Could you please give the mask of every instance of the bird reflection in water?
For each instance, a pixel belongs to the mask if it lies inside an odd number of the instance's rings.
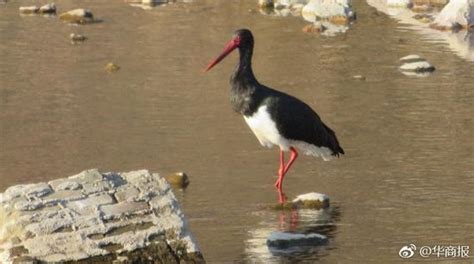
[[[267,210],[259,212],[259,218],[264,219],[255,229],[249,230],[249,238],[245,241],[246,247],[246,260],[259,263],[278,263],[282,261],[314,261],[328,254],[334,247],[331,243],[334,239],[337,227],[337,223],[340,219],[341,212],[339,207],[335,206],[327,209],[316,210],[312,209],[299,209],[272,211]],[[282,248],[271,247],[267,245],[267,239],[274,231],[302,234],[320,234],[325,236],[329,239],[325,243],[303,246],[290,246]],[[268,219],[273,219],[277,221],[268,221]]]

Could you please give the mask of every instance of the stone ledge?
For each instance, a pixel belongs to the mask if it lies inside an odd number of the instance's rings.
[[[157,174],[143,170],[124,173],[102,173],[94,169],[85,171],[73,176],[44,183],[12,186],[0,195],[0,263],[42,263],[46,262],[83,263],[150,263],[156,260],[166,263],[205,263],[203,258],[187,227],[186,219],[167,181]]]

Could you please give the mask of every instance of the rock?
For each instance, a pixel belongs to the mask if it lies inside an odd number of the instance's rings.
[[[290,8],[291,13],[296,16],[300,16],[305,5],[301,3],[298,3],[291,5]]]
[[[407,7],[411,6],[412,2],[412,0],[387,0],[387,5],[390,7]]]
[[[270,206],[271,209],[278,210],[284,210],[305,209],[314,209],[318,210],[323,209],[327,209],[329,206],[329,198],[327,195],[314,192],[311,193],[303,194],[296,197],[294,200],[280,204]]]
[[[297,205],[298,208],[315,209],[324,209],[329,207],[329,198],[327,195],[314,192],[311,193],[303,194],[296,197],[292,202]]]
[[[450,1],[442,10],[430,26],[432,28],[440,30],[457,30],[470,28],[474,27],[474,0],[459,0],[455,1]]]
[[[435,67],[428,62],[426,61],[420,61],[416,62],[406,63],[399,67],[400,70],[404,72],[420,72],[418,73],[427,72],[431,72],[435,71]]]
[[[110,73],[112,73],[117,72],[120,68],[119,66],[113,63],[109,63],[105,66],[105,70]]]
[[[416,4],[410,9],[414,12],[419,13],[431,12],[433,9],[431,5],[423,4]]]
[[[325,31],[326,29],[321,23],[315,22],[315,23],[307,25],[301,30],[306,33],[320,33]]]
[[[79,34],[71,33],[70,36],[71,41],[74,42],[82,42],[86,40],[88,38],[83,35]]]
[[[366,77],[361,75],[355,75],[351,77],[357,80],[365,81],[366,79]]]
[[[328,241],[327,237],[323,235],[315,233],[305,234],[294,233],[286,232],[272,232],[267,239],[267,246],[271,248],[284,249],[295,247],[308,247],[308,246],[312,247],[326,244]]]
[[[63,13],[59,16],[60,20],[66,22],[74,24],[84,24],[91,23],[95,22],[94,17],[91,11],[86,9],[76,9]]]
[[[403,72],[409,72],[420,73],[433,72],[435,69],[435,67],[425,60],[425,59],[418,55],[409,55],[400,59],[400,62],[404,63],[398,68]]]
[[[24,7],[20,7],[19,10],[20,14],[28,15],[33,14],[37,14],[39,11],[39,7],[35,6],[22,6]]]
[[[176,2],[176,0],[124,0],[132,6],[135,7],[139,7],[145,10],[149,10],[154,9],[152,8],[156,6],[163,5],[172,4]],[[190,0],[184,1],[186,0],[181,0],[184,2],[189,2]]]
[[[172,3],[176,1],[177,0],[141,0],[141,3],[147,5],[154,5],[163,4]]]
[[[165,176],[165,179],[173,186],[177,187],[181,189],[185,189],[189,184],[189,179],[186,173],[182,172],[179,172],[175,173]]]
[[[412,0],[414,5],[418,5],[435,6],[442,6],[446,5],[449,1],[450,0]]]
[[[273,8],[274,2],[273,4],[273,0],[258,0],[258,3],[257,4],[259,8]]]
[[[413,17],[413,18],[423,23],[429,23],[433,22],[434,18],[430,15],[426,14],[418,14],[414,16]]]
[[[307,3],[302,10],[302,14],[305,19],[312,22],[319,20],[327,20],[332,23],[339,24],[346,24],[355,19],[355,13],[353,12],[349,2],[349,0],[312,0]]]
[[[148,263],[150,258],[159,260],[165,263],[204,263],[204,259],[187,226],[185,217],[169,185],[164,178],[144,170],[125,173],[101,173],[96,170],[89,170],[68,178],[51,181],[53,188],[45,183],[21,185],[8,188],[9,193],[0,194],[0,263],[61,263],[66,262],[97,263],[111,263],[119,258],[122,263]],[[93,192],[76,189],[57,190],[59,186],[70,183],[82,184],[80,186],[109,186],[109,189],[97,188]],[[43,195],[46,185],[51,192]],[[142,196],[149,196],[149,201],[141,200]],[[27,197],[40,197],[34,200],[28,200]],[[9,200],[2,199],[7,196]]]
[[[56,7],[54,3],[48,3],[50,4],[46,4],[40,7],[38,13],[41,14],[55,14],[56,12]]]
[[[129,188],[122,189],[118,190],[115,194],[115,197],[118,202],[122,202],[129,201],[127,202],[135,201],[137,197],[139,197],[140,192],[137,188],[133,187],[131,187]]]
[[[82,186],[78,181],[67,179],[57,179],[59,180],[54,180],[47,183],[56,191],[67,190],[77,190],[82,188]]]

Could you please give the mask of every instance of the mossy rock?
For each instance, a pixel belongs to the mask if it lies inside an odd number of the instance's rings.
[[[165,178],[169,184],[175,187],[177,187],[181,189],[185,189],[189,184],[189,179],[186,173],[182,172],[178,172],[176,173],[175,173],[165,176]]]
[[[329,208],[329,198],[327,195],[313,192],[314,193],[309,193],[300,195],[292,201],[286,202],[271,206],[270,208],[276,210],[283,210],[306,209],[313,209],[317,210]]]

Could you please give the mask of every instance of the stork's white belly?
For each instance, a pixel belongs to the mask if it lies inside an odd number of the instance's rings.
[[[290,146],[288,140],[281,136],[277,128],[276,123],[272,119],[268,111],[267,110],[267,106],[262,106],[251,116],[243,116],[246,122],[259,141],[261,145],[269,148],[275,145],[279,146],[283,150],[288,150]]]
[[[267,110],[267,106],[263,105],[251,116],[243,116],[246,122],[262,146],[270,148],[277,144],[282,151],[288,151],[291,146],[295,147],[300,150],[305,154],[323,158],[325,160],[329,160],[333,158],[331,154],[332,152],[329,148],[323,147],[318,147],[312,144],[303,141],[286,139],[280,134],[274,121]]]

